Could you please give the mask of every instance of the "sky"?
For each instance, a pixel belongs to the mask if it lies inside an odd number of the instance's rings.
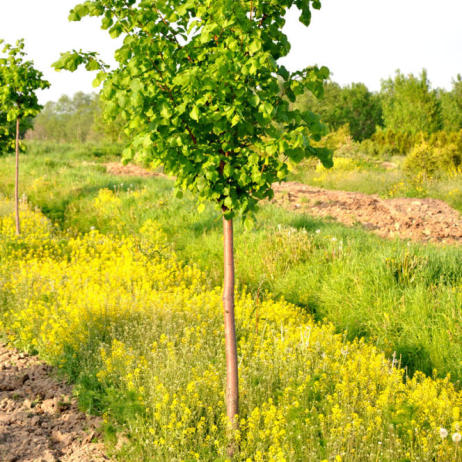
[[[327,66],[331,71],[333,80],[343,85],[363,81],[371,90],[379,91],[381,79],[392,77],[397,69],[406,74],[410,73],[419,74],[424,67],[434,87],[450,89],[453,78],[462,73],[462,0],[323,0],[321,10],[314,11],[311,26],[307,28],[298,22],[296,11],[289,11],[285,30],[292,46],[290,54],[281,61],[290,70],[295,70],[316,64]],[[0,37],[11,43],[20,38],[25,38],[28,56],[52,84],[51,88],[39,94],[40,102],[56,100],[63,94],[71,95],[78,91],[90,92],[94,90],[91,84],[95,74],[82,70],[74,73],[53,71],[50,66],[62,52],[77,48],[86,51],[98,51],[106,62],[113,63],[113,53],[121,42],[110,38],[106,31],[100,30],[98,18],[87,18],[77,23],[67,21],[69,10],[79,2],[74,0],[0,0]]]

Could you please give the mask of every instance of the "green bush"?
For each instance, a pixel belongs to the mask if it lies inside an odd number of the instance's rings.
[[[398,132],[390,130],[378,130],[370,139],[364,140],[361,144],[361,151],[365,154],[377,157],[383,157],[397,155],[407,155],[418,145],[422,143],[427,143],[431,146],[440,148],[444,148],[448,145],[454,144],[458,151],[462,153],[462,130],[453,132],[445,131],[440,131],[430,134],[422,132],[417,133],[403,132]]]
[[[415,134],[408,132],[400,132],[389,130],[379,130],[371,137],[371,143],[365,143],[365,147],[369,149],[368,154],[378,155],[380,156],[387,155],[391,156],[396,155],[404,155],[408,154],[415,144],[424,138],[424,134],[420,133]]]
[[[457,169],[461,166],[462,162],[462,148],[455,143],[450,143],[439,148],[437,148],[438,156],[440,160],[441,169],[445,172],[451,172]]]
[[[422,142],[414,147],[404,162],[403,167],[406,172],[411,175],[422,173],[431,178],[440,172],[440,163],[438,158],[438,154],[435,148],[427,142]]]
[[[462,152],[459,146],[455,143],[445,144],[439,147],[438,143],[432,144],[430,142],[424,141],[413,148],[403,164],[404,170],[411,175],[424,175],[430,178],[437,177],[444,173],[449,173],[458,169],[462,162]]]

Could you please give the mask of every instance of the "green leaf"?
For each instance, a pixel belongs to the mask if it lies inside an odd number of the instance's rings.
[[[310,26],[309,25],[311,21],[311,12],[308,5],[302,11],[302,13],[299,18],[300,22],[306,26]]]
[[[223,169],[223,175],[227,178],[231,177],[233,172],[233,169],[231,165],[232,164],[226,163]]]
[[[248,48],[249,51],[251,55],[253,55],[258,52],[261,48],[261,42],[258,40],[253,40],[250,44]]]
[[[261,104],[259,109],[267,118],[271,117],[273,110],[274,109],[271,103],[266,101],[262,104]]]
[[[110,28],[112,26],[113,22],[113,21],[112,17],[108,16],[107,16],[103,18],[102,21],[101,25],[102,29],[106,30]]]
[[[161,111],[160,112],[163,118],[166,119],[170,119],[172,115],[172,112],[167,104],[163,103],[161,107]]]
[[[227,196],[224,201],[224,205],[228,210],[232,210],[233,206],[233,202],[231,197]]]
[[[289,71],[284,67],[286,66],[280,66],[278,69],[278,75],[280,75],[284,80],[288,80],[290,76],[290,75]]]
[[[233,127],[239,123],[241,119],[242,118],[238,115],[240,114],[235,114],[231,121],[231,126]]]
[[[101,84],[107,77],[107,73],[102,71],[100,73],[99,71],[96,77],[93,81],[92,84],[95,88],[101,85]]]
[[[123,30],[123,28],[121,24],[119,23],[117,24],[116,24],[111,28],[109,32],[111,37],[112,38],[114,39],[118,37],[122,34]]]
[[[93,71],[100,70],[101,66],[100,65],[94,58],[90,58],[87,63],[85,67],[87,71]]]
[[[193,120],[198,121],[199,121],[199,115],[200,117],[199,108],[198,110],[197,106],[193,106],[192,110],[190,112],[190,116]]]

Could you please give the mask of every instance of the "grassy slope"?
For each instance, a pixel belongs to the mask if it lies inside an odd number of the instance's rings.
[[[349,229],[337,224],[298,215],[267,205],[260,211],[255,229],[246,232],[237,223],[236,244],[237,275],[241,283],[257,294],[269,291],[305,308],[319,319],[328,319],[341,331],[346,331],[349,338],[365,336],[390,356],[395,352],[409,371],[420,370],[430,374],[435,368],[440,376],[450,373],[455,382],[462,380],[462,330],[461,317],[462,295],[462,252],[460,248],[426,246],[398,241],[384,241],[359,229]],[[190,197],[180,200],[173,198],[170,181],[158,179],[117,178],[106,174],[103,166],[97,164],[97,158],[82,156],[82,152],[52,152],[39,156],[23,156],[22,183],[30,201],[63,226],[85,231],[93,227],[107,233],[116,223],[126,232],[137,233],[140,226],[147,218],[158,221],[175,245],[179,256],[187,262],[196,262],[208,275],[210,285],[220,284],[222,274],[221,221],[211,207],[199,216]],[[12,158],[2,158],[0,162],[0,192],[11,197],[13,164]],[[101,199],[101,207],[96,207],[94,199],[102,187],[115,190],[120,201],[108,208]]]

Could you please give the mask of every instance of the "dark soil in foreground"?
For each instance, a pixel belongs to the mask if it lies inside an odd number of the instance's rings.
[[[79,411],[70,386],[53,378],[53,370],[36,357],[23,354],[2,345],[0,349],[0,462],[99,462],[111,460],[104,453],[104,446],[100,443],[94,442],[99,436],[97,430],[100,423],[99,419],[87,416]]]

